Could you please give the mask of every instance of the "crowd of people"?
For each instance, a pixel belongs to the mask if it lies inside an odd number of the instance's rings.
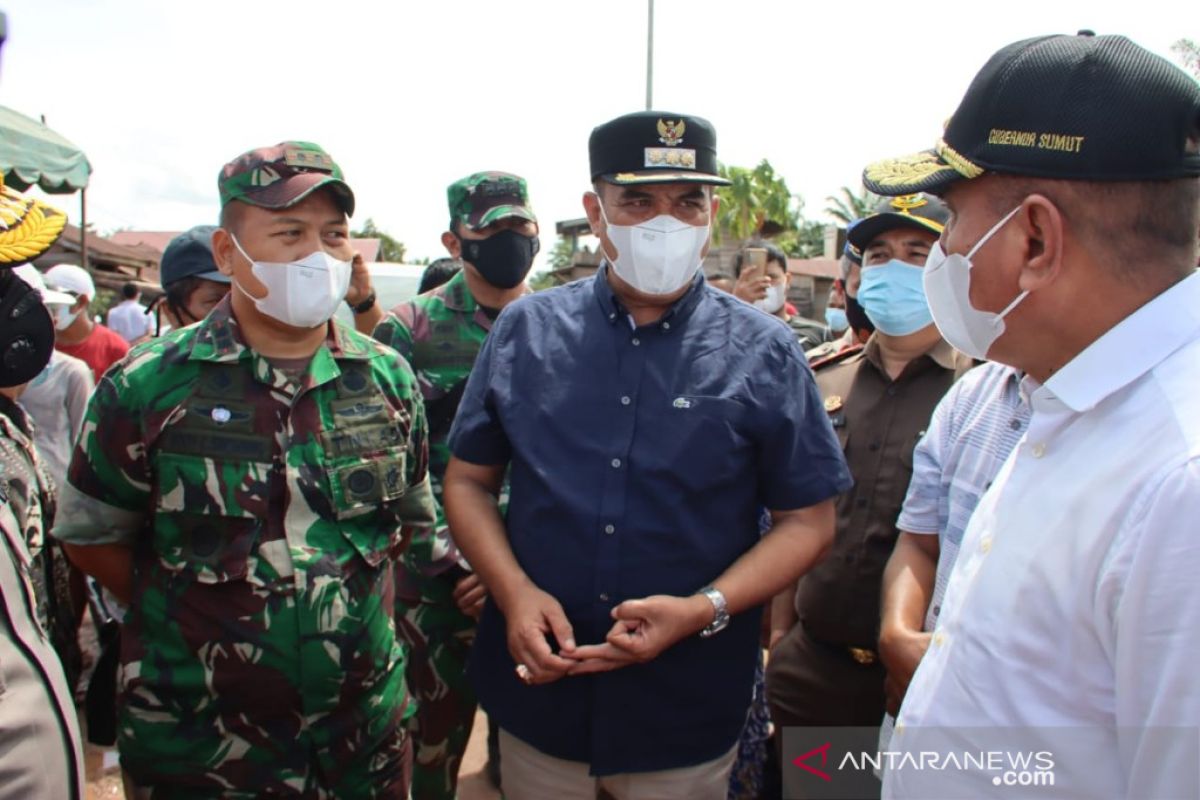
[[[32,268],[66,222],[60,213],[5,186],[0,201],[0,674],[0,798],[82,798],[81,733],[116,740],[127,798],[452,798],[479,706],[488,714],[489,775],[511,800],[823,797],[958,798],[1021,797],[1200,797],[1200,697],[1189,670],[1200,651],[1200,548],[1194,538],[1200,507],[1200,84],[1124,37],[1083,34],[1016,41],[986,62],[931,151],[867,165],[863,185],[884,199],[850,229],[824,325],[799,317],[787,301],[787,256],[769,241],[746,243],[729,275],[704,276],[720,185],[715,127],[701,116],[648,110],[600,123],[587,142],[591,184],[581,202],[604,257],[596,276],[534,294],[525,283],[541,242],[525,179],[503,171],[476,172],[448,185],[444,259],[430,265],[417,297],[385,310],[348,235],[356,196],[330,152],[303,140],[250,149],[219,170],[220,221],[178,235],[163,252],[160,324],[130,284],[103,326],[88,313],[97,296],[92,275],[74,264]],[[78,631],[88,607],[114,630],[91,680],[85,726],[73,699],[83,667]],[[859,730],[887,765],[849,770],[828,752],[828,730]],[[962,757],[1033,750],[1043,782],[1013,784],[1030,771]],[[353,311],[352,328],[331,319],[343,302]]]

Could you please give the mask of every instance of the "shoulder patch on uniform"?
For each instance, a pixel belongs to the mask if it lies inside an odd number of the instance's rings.
[[[809,365],[811,369],[815,370],[845,361],[851,357],[859,354],[864,350],[864,345],[860,344],[855,344],[833,355],[815,360]]]

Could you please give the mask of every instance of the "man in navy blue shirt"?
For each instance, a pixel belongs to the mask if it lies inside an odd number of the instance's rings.
[[[501,313],[476,362],[452,430],[443,492],[452,536],[492,593],[480,624],[471,666],[480,701],[500,726],[504,789],[508,798],[594,798],[598,784],[617,797],[724,798],[735,745],[746,718],[758,656],[761,605],[817,562],[833,539],[833,497],[850,487],[849,474],[802,352],[786,325],[707,285],[699,271],[717,204],[711,187],[727,182],[717,176],[714,130],[703,118],[641,111],[596,127],[589,142],[594,191],[583,202],[607,260],[595,277],[518,300]],[[496,494],[509,469],[511,502],[505,519],[497,511]],[[760,538],[756,512],[766,505],[774,526]]]

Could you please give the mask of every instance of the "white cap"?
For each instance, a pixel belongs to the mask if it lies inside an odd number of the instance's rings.
[[[53,267],[44,274],[45,284],[52,289],[73,294],[77,297],[86,296],[90,299],[96,299],[95,287],[92,276],[79,266],[68,264],[61,264]]]
[[[61,304],[72,305],[76,302],[75,298],[68,294],[47,289],[41,274],[29,263],[15,268],[12,272],[39,293],[44,304]]]

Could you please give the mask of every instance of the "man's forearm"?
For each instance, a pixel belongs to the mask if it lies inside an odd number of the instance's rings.
[[[830,499],[809,508],[772,513],[774,524],[770,531],[712,584],[725,596],[730,615],[766,603],[808,571],[822,558],[833,542],[835,522],[834,501]]]
[[[530,582],[513,554],[498,506],[497,492],[504,473],[502,467],[497,474],[483,475],[481,468],[451,459],[443,480],[444,512],[454,543],[480,578],[503,612],[508,600],[517,588]]]
[[[81,545],[62,543],[64,550],[71,562],[85,573],[93,577],[122,603],[127,605],[131,602],[133,570],[132,550],[129,546],[117,544]]]
[[[931,599],[935,581],[939,545],[937,536],[902,532],[884,571],[882,590],[881,639],[894,632],[918,632],[923,629],[924,619]]]

